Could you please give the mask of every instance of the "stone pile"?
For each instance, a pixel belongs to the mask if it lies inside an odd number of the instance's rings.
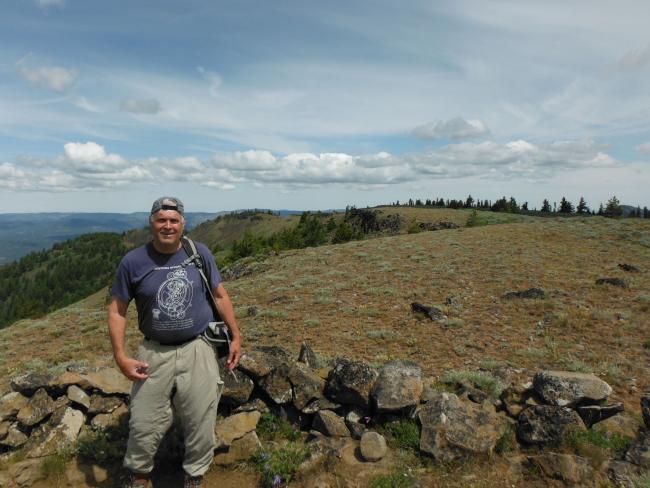
[[[561,467],[580,465],[580,473],[593,474],[577,456],[561,453],[540,454],[540,448],[553,449],[575,430],[584,430],[623,411],[622,404],[605,404],[613,389],[594,375],[559,371],[542,371],[531,377],[524,373],[508,380],[508,385],[496,399],[468,380],[443,387],[423,377],[420,366],[413,362],[401,360],[391,361],[376,369],[361,361],[337,358],[331,368],[318,369],[317,358],[304,344],[297,361],[280,347],[258,347],[244,354],[236,371],[223,373],[223,387],[216,430],[215,463],[229,465],[248,458],[262,446],[255,430],[262,414],[271,412],[286,419],[314,439],[342,439],[357,442],[360,455],[367,462],[377,462],[387,455],[386,440],[376,432],[375,426],[401,418],[417,419],[421,427],[419,450],[444,463],[470,457],[491,455],[509,432],[516,432],[517,450],[542,471],[557,479],[562,479]],[[83,431],[101,430],[125,421],[128,415],[128,396],[131,384],[115,369],[96,371],[67,372],[59,376],[28,374],[13,379],[12,391],[0,397],[0,449],[6,453],[21,448],[28,460],[54,454],[66,444],[72,444]],[[612,480],[624,472],[650,468],[650,437],[647,429],[641,429],[625,458],[612,465]],[[643,398],[644,418],[650,422],[650,400]],[[566,472],[568,484],[575,481]]]

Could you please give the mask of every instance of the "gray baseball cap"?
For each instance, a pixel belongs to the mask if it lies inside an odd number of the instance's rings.
[[[173,210],[177,211],[180,215],[184,215],[184,206],[180,199],[173,197],[161,197],[154,202],[151,209],[151,213],[152,215],[161,210]]]

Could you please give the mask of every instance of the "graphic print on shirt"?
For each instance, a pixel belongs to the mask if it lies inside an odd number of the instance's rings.
[[[183,268],[179,268],[167,274],[167,278],[160,286],[157,293],[157,301],[160,309],[172,319],[177,320],[185,318],[186,311],[191,305],[193,294],[192,282],[188,280],[187,271]],[[158,315],[158,311],[154,308],[154,319]]]

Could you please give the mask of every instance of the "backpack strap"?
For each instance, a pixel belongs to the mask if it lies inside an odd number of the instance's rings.
[[[183,248],[188,255],[188,258],[184,260],[181,266],[185,267],[194,262],[205,286],[207,291],[207,295],[211,298],[209,301],[212,307],[216,317],[219,321],[221,320],[217,305],[210,286],[210,280],[206,274],[206,270],[209,275],[209,268],[205,266],[203,256],[199,253],[193,240],[186,236],[181,237],[181,243]]]

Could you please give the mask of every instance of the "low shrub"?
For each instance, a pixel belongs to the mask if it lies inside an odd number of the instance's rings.
[[[466,381],[472,383],[474,387],[486,393],[493,398],[498,398],[505,387],[500,380],[489,373],[480,371],[465,371],[451,370],[446,372],[441,381],[446,384],[454,384],[461,383]]]
[[[370,485],[371,488],[409,488],[415,486],[417,479],[404,469],[397,469],[390,473],[391,474],[377,476],[371,480]]]
[[[285,419],[283,419],[271,413],[265,412],[267,413],[262,413],[257,425],[256,430],[259,437],[264,440],[270,440],[277,437],[291,441],[297,441],[300,437],[300,430],[295,427]]]
[[[302,446],[294,443],[289,443],[277,449],[270,450],[262,449],[255,454],[252,459],[253,463],[261,478],[261,485],[265,488],[277,488],[281,486],[287,486],[294,476],[301,464],[306,459],[308,454],[306,449]]]

